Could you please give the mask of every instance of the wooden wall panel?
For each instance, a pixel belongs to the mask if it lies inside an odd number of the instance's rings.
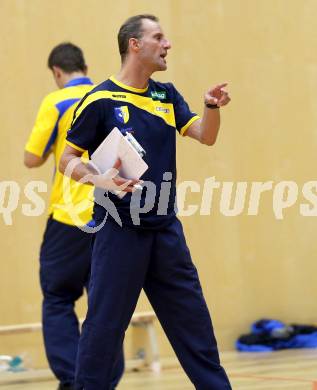
[[[228,81],[233,103],[223,109],[222,129],[217,144],[211,148],[203,147],[185,138],[178,141],[178,164],[179,180],[196,180],[202,186],[206,178],[214,176],[220,182],[248,182],[246,205],[241,215],[233,217],[224,216],[220,210],[221,189],[215,190],[211,216],[196,215],[182,218],[192,254],[200,273],[206,299],[212,312],[217,335],[222,349],[232,349],[235,338],[247,329],[251,321],[264,316],[295,322],[314,322],[316,309],[316,218],[301,216],[300,203],[305,201],[301,192],[304,183],[316,178],[316,136],[317,38],[314,19],[317,9],[317,3],[312,0],[293,2],[286,0],[251,1],[193,0],[163,0],[159,2],[120,0],[115,2],[106,0],[54,0],[0,0],[2,21],[0,25],[1,47],[0,62],[2,77],[0,93],[1,142],[0,146],[1,180],[16,181],[22,190],[18,206],[12,215],[13,225],[7,227],[0,213],[0,238],[2,253],[0,280],[0,323],[7,324],[39,321],[41,298],[38,281],[38,252],[46,217],[27,217],[22,214],[22,204],[26,202],[23,189],[29,180],[43,180],[50,184],[52,173],[52,161],[39,170],[27,170],[22,163],[23,149],[42,97],[56,87],[46,66],[47,56],[54,45],[67,40],[75,42],[84,49],[92,78],[98,83],[117,70],[119,65],[116,42],[116,33],[121,23],[132,14],[150,12],[160,17],[162,25],[173,46],[168,57],[169,71],[155,75],[156,79],[173,81],[195,111],[201,114],[203,94],[206,88],[220,81]],[[279,181],[292,181],[299,186],[298,202],[284,211],[284,220],[277,220],[272,208],[273,190],[263,194],[258,216],[248,216],[249,188],[254,181],[273,181],[273,189]],[[40,336],[35,341],[27,336],[18,339],[0,338],[0,354],[33,349],[41,344]],[[188,195],[186,204],[200,202],[202,192]],[[163,355],[172,354],[160,330]],[[150,306],[143,295],[137,309],[146,309]],[[79,306],[80,314],[84,313],[86,305],[83,301]],[[41,351],[35,362],[44,361]]]

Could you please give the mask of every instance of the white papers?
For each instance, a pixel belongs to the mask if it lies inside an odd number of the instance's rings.
[[[109,169],[113,167],[118,158],[120,159],[122,164],[119,170],[120,176],[127,179],[139,179],[145,172],[148,168],[148,166],[139,154],[130,143],[117,128],[114,128],[91,156],[90,165],[99,171],[99,173],[104,173]],[[124,196],[126,194],[123,192],[120,197]]]

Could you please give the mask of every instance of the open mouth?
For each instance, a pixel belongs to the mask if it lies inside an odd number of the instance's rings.
[[[168,54],[164,53],[166,54],[161,54],[160,57],[164,60],[162,61],[166,62],[166,55]]]

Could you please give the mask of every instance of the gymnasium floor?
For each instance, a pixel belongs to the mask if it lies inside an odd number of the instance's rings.
[[[239,354],[235,352],[227,352],[222,354],[222,361],[229,374],[231,381],[234,390],[272,390],[276,389],[281,390],[317,390],[317,349],[312,350],[298,350],[259,354]],[[127,372],[117,390],[193,390],[193,386],[187,379],[181,368],[177,364],[176,360],[171,360],[163,361],[164,368],[160,374],[155,374],[149,371],[133,372]],[[2,374],[0,374],[0,390],[56,390],[57,384],[53,380],[26,382],[11,384],[1,384],[1,380]]]

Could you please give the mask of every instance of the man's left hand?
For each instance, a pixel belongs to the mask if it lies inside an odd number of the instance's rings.
[[[227,85],[227,83],[223,83],[215,86],[207,91],[204,97],[205,99],[205,103],[210,104],[216,105],[219,107],[227,105],[230,101],[231,100],[228,93],[225,89]]]

